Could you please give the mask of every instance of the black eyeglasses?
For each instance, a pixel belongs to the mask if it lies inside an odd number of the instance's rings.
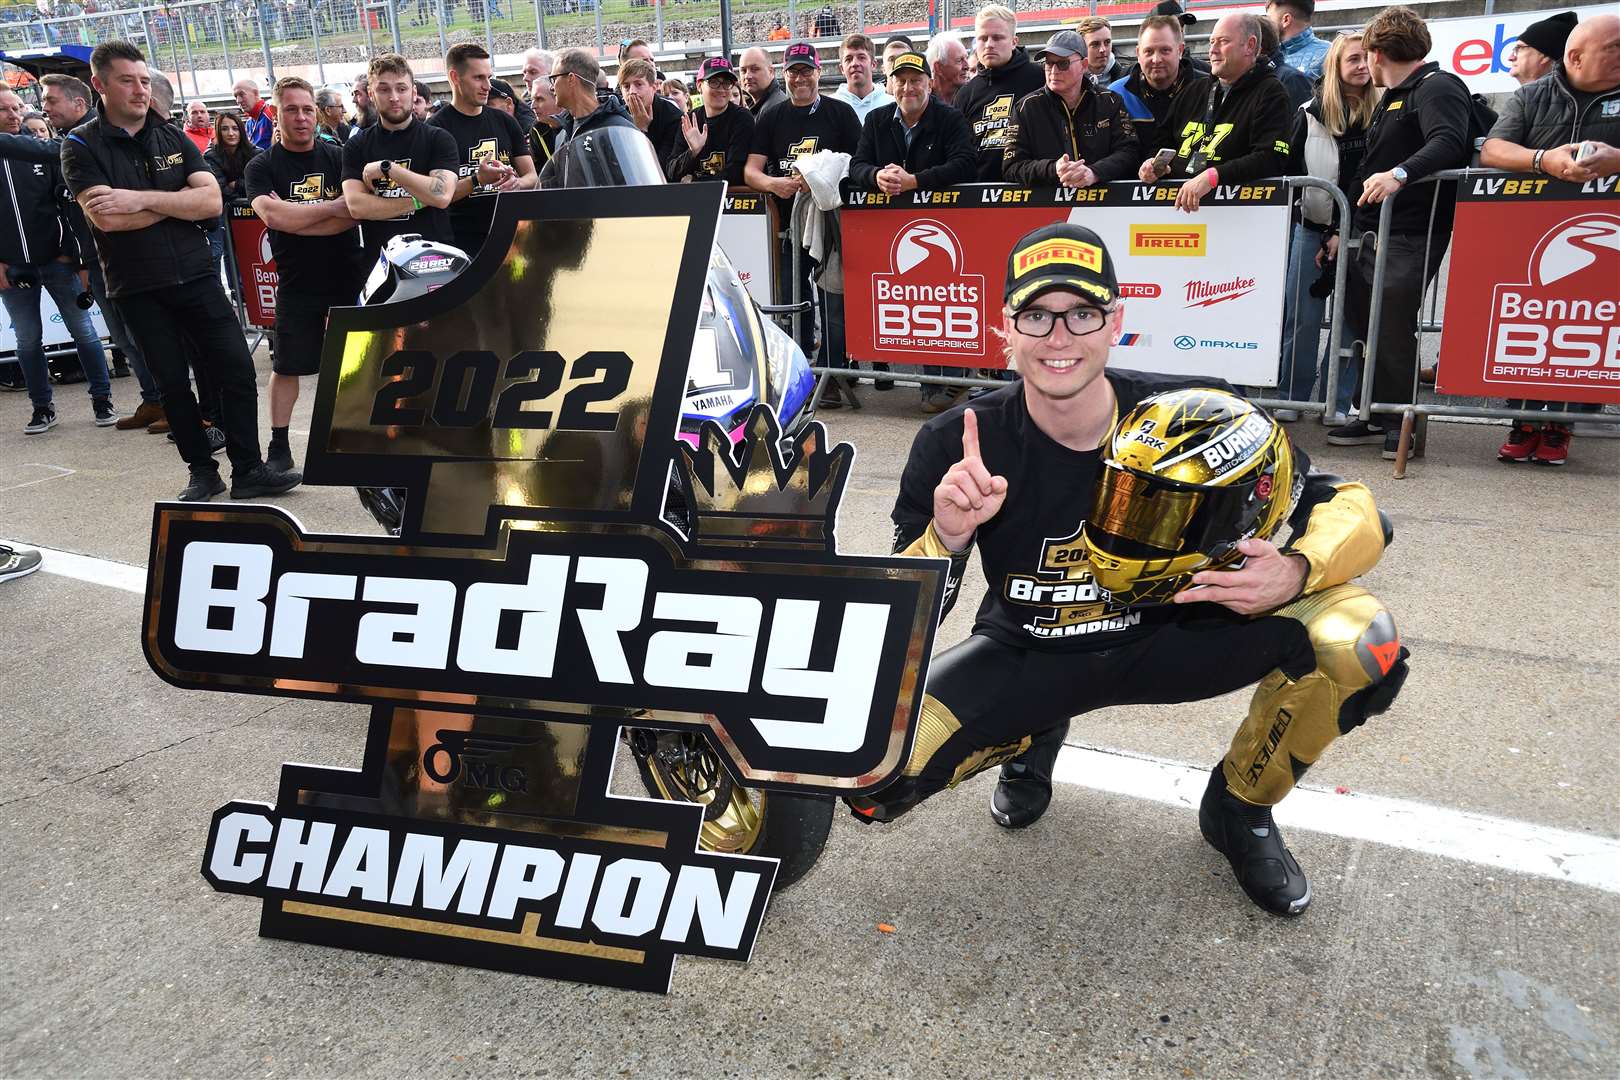
[[[1036,338],[1045,338],[1051,334],[1061,319],[1071,336],[1087,336],[1103,328],[1107,321],[1108,312],[1090,305],[1084,304],[1061,312],[1056,312],[1041,308],[1029,308],[1017,313],[1013,320],[1016,329],[1025,336]]]
[[[1060,58],[1051,56],[1045,56],[1042,61],[1045,66],[1060,71],[1067,71],[1073,62],[1073,58],[1067,57]]]

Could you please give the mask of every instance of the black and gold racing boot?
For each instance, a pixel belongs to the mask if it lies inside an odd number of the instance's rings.
[[[1308,880],[1287,848],[1272,818],[1271,807],[1250,804],[1229,793],[1221,764],[1215,765],[1199,810],[1199,827],[1206,841],[1227,858],[1241,887],[1255,904],[1276,916],[1293,917],[1303,913],[1313,896]]]
[[[1069,727],[1067,720],[1035,737],[1028,750],[1002,767],[999,780],[992,793],[991,814],[996,824],[1009,829],[1020,829],[1033,824],[1044,814],[1052,799],[1052,775],[1057,757],[1063,746]]]

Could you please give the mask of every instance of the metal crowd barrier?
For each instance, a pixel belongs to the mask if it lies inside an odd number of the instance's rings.
[[[1359,415],[1364,421],[1376,413],[1401,416],[1401,439],[1393,476],[1403,479],[1415,435],[1428,417],[1488,418],[1502,420],[1546,421],[1549,417],[1578,418],[1584,423],[1620,425],[1620,413],[1580,412],[1567,407],[1560,409],[1513,409],[1506,406],[1476,406],[1418,401],[1423,336],[1428,332],[1444,330],[1444,312],[1435,320],[1441,277],[1438,266],[1432,282],[1428,275],[1434,235],[1431,227],[1425,244],[1423,277],[1426,301],[1432,306],[1429,320],[1421,319],[1422,303],[1416,333],[1418,345],[1411,375],[1410,401],[1378,402],[1373,400],[1373,375],[1379,350],[1378,339],[1384,313],[1392,215],[1397,198],[1414,198],[1410,191],[1429,190],[1431,226],[1443,195],[1440,183],[1451,181],[1462,183],[1488,178],[1510,183],[1525,181],[1541,186],[1534,189],[1538,194],[1552,184],[1575,189],[1583,195],[1596,194],[1620,205],[1620,187],[1609,177],[1607,186],[1595,189],[1539,176],[1526,176],[1488,168],[1469,168],[1443,171],[1413,183],[1382,203],[1376,237],[1366,342],[1354,342],[1364,347],[1363,380],[1360,395]],[[1513,222],[1499,217],[1492,220],[1492,231],[1504,236],[1513,234]],[[1500,272],[1507,274],[1517,269],[1503,261]],[[1533,392],[1523,391],[1520,400],[1535,400]],[[1447,233],[1448,245],[1454,233]]]

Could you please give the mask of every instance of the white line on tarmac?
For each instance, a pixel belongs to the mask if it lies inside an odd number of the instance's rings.
[[[1279,825],[1375,843],[1484,866],[1620,893],[1620,840],[1399,799],[1355,793],[1343,795],[1300,786],[1278,807],[1276,814]],[[1094,747],[1066,744],[1053,771],[1056,781],[1169,805],[1196,808],[1208,781],[1209,768]],[[139,594],[145,593],[146,568],[45,548],[36,548],[44,557],[42,571]]]
[[[147,574],[144,567],[96,558],[73,553],[10,541],[0,541],[37,550],[43,557],[40,571],[138,594],[145,594]]]
[[[1405,800],[1357,793],[1341,794],[1300,786],[1274,811],[1278,825],[1367,841],[1513,872],[1528,874],[1620,893],[1620,840]],[[1058,781],[1175,806],[1197,808],[1209,779],[1209,768],[1086,746],[1065,745],[1053,774]]]

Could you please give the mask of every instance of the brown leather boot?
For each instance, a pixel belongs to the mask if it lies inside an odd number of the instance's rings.
[[[151,424],[165,418],[165,412],[161,405],[150,403],[143,401],[134,413],[117,421],[114,427],[118,430],[133,430],[146,427]]]

